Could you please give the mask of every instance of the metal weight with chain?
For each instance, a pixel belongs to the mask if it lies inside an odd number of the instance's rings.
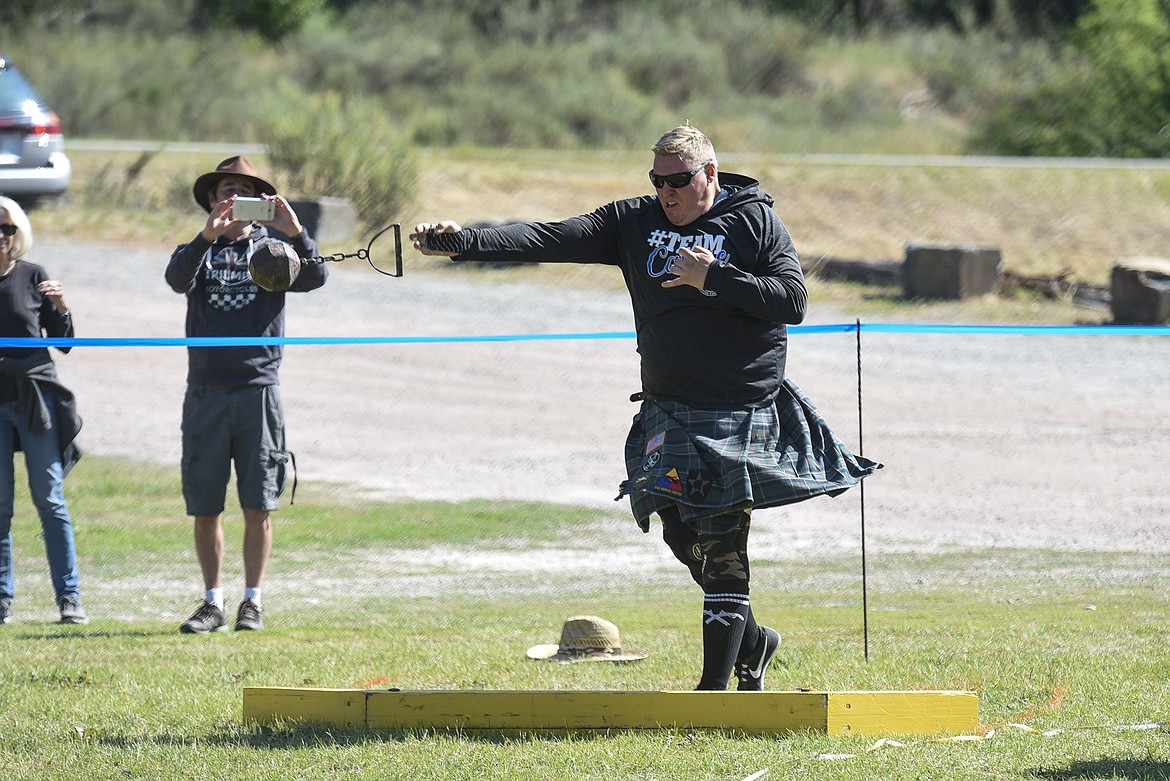
[[[321,263],[328,262],[338,262],[353,258],[366,260],[373,269],[381,274],[392,277],[403,277],[403,271],[401,237],[401,228],[399,223],[393,223],[375,232],[365,248],[352,253],[336,253],[329,255],[316,256],[305,260],[305,262]],[[393,229],[395,262],[395,272],[390,272],[378,267],[373,260],[372,248],[374,244],[382,235]]]

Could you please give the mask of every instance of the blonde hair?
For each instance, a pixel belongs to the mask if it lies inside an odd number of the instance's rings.
[[[677,156],[693,165],[699,164],[707,161],[717,163],[715,151],[713,144],[703,133],[693,126],[687,124],[673,129],[664,134],[651,149],[655,155],[672,156]]]
[[[31,249],[33,242],[32,228],[27,215],[19,204],[9,197],[0,196],[0,212],[7,214],[7,221],[17,227],[17,233],[10,239],[11,243],[9,255],[11,260],[19,259]]]

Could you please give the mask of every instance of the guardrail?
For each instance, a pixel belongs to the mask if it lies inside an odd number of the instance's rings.
[[[1035,168],[1094,169],[1110,168],[1170,170],[1170,159],[1150,158],[1007,157],[950,155],[822,154],[816,153],[766,153],[720,152],[720,159],[727,162],[757,157],[766,157],[781,163],[819,165],[909,167]],[[164,141],[148,140],[84,139],[66,138],[66,150],[82,151],[179,152],[183,153],[260,154],[267,151],[267,145],[257,143]]]

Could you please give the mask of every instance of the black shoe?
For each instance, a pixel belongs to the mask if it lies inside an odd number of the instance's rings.
[[[205,602],[180,627],[179,632],[186,633],[205,634],[216,631],[224,631],[227,627],[226,615],[223,610],[211,603]]]
[[[0,600],[0,625],[10,623],[11,619],[11,600]]]
[[[79,595],[73,594],[62,596],[58,601],[60,612],[59,624],[87,624],[89,620],[82,606]]]
[[[237,615],[235,626],[235,630],[258,630],[263,629],[263,621],[261,616],[262,610],[259,606],[250,599],[246,599],[240,604]]]
[[[776,630],[760,625],[761,634],[756,649],[747,657],[737,660],[735,667],[735,672],[738,679],[737,691],[762,691],[765,672],[781,642],[781,636]]]

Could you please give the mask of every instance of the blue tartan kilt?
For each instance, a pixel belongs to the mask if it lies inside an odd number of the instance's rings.
[[[787,505],[822,495],[837,496],[883,465],[853,454],[830,428],[806,395],[791,381],[785,380],[773,404],[756,409],[736,410],[697,409],[676,401],[644,397],[626,440],[625,455],[628,479],[621,484],[617,499],[629,494],[632,512],[639,524],[646,528],[651,514],[669,506],[678,506],[683,522],[693,522],[736,511]]]

